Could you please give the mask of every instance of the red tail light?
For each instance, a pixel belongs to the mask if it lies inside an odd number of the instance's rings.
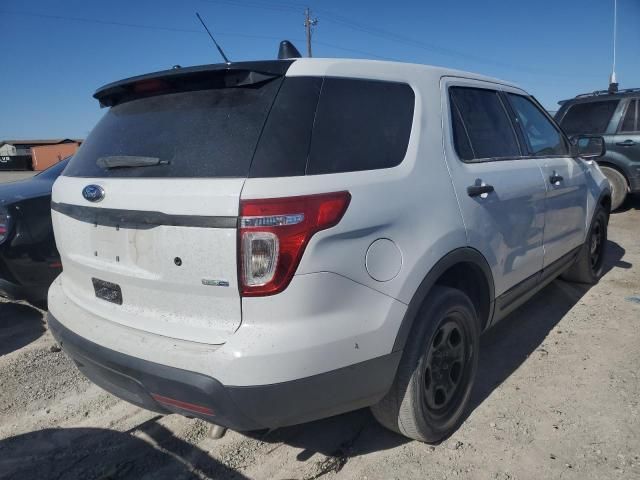
[[[271,199],[243,200],[240,205],[240,226],[238,233],[239,268],[241,291],[242,296],[264,296],[279,293],[287,287],[295,272],[309,240],[316,232],[333,227],[341,220],[349,204],[351,197],[348,191],[335,193]]]
[[[5,208],[0,206],[0,244],[4,242],[8,238],[11,227],[12,221],[11,217],[9,213]]]

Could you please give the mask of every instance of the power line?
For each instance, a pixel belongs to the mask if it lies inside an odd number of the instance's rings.
[[[139,28],[144,29],[176,32],[187,33],[201,33],[200,30],[187,29],[150,25],[138,24],[104,20],[94,18],[76,17],[46,14],[33,12],[15,11],[10,11],[0,10],[0,13],[14,15],[44,18],[58,20],[65,20],[97,24],[117,26],[132,28]]]
[[[119,22],[94,18],[45,14],[34,12],[0,10],[0,14],[6,14],[40,18],[61,21],[72,21],[82,23],[96,24],[129,28],[162,31],[167,31],[179,33],[201,34],[202,30],[192,29],[187,29],[144,24]],[[341,46],[325,42],[314,40],[317,44],[329,47],[337,50],[365,55],[376,58],[387,60],[392,60],[391,58],[385,57],[361,50]],[[220,36],[231,36],[255,39],[263,39],[281,41],[281,37],[266,35],[238,33],[239,32],[216,32]],[[298,42],[304,42],[302,38],[295,37],[291,40]]]
[[[537,68],[523,66],[471,54],[421,41],[414,38],[360,22],[354,21],[344,16],[338,15],[328,10],[315,8],[317,12],[321,14],[329,22],[383,39],[448,56],[461,58],[483,64],[490,64],[500,67],[523,72],[533,75],[538,75],[563,78],[574,78],[574,75],[555,73],[543,73]],[[209,3],[223,4],[240,7],[284,11],[295,11],[306,7],[301,3],[288,2],[266,3],[254,0],[247,2],[232,0],[199,0]]]

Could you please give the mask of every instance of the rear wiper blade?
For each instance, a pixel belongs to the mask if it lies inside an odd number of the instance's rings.
[[[100,167],[106,169],[122,168],[145,167],[164,165],[167,165],[171,162],[154,157],[136,156],[128,156],[108,156],[100,157],[95,163]]]

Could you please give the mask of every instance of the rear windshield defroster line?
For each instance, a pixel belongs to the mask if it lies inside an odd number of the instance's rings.
[[[214,216],[180,215],[167,214],[162,212],[133,210],[115,209],[85,206],[62,203],[52,202],[51,206],[52,210],[80,221],[97,225],[135,229],[149,229],[160,226],[198,227],[203,228],[237,228],[238,220],[236,216]]]

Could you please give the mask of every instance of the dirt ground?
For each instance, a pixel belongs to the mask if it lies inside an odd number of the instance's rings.
[[[5,183],[27,179],[33,176],[39,172],[32,171],[0,171],[0,183]]]
[[[479,374],[467,420],[452,437],[436,447],[408,440],[380,428],[366,409],[321,421],[275,431],[246,434],[230,432],[221,440],[210,440],[206,423],[173,415],[161,417],[118,400],[85,380],[57,347],[42,319],[42,312],[22,303],[0,303],[0,478],[33,479],[197,478],[262,479],[448,479],[640,479],[640,373],[640,198],[635,198],[611,218],[605,278],[591,289],[556,280],[530,302],[483,336]]]

